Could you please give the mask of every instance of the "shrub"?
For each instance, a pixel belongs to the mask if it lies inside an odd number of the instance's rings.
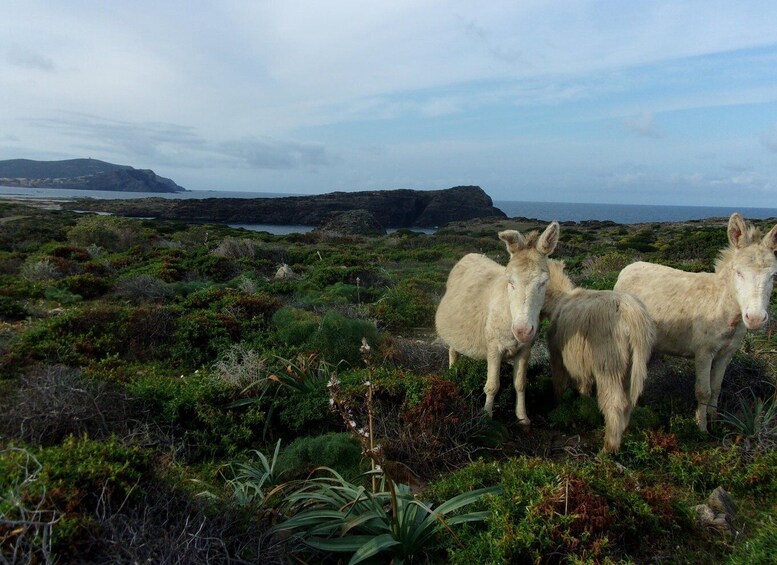
[[[435,307],[430,297],[415,285],[408,283],[403,283],[388,290],[374,307],[373,312],[376,318],[390,330],[405,330],[420,327],[431,327],[434,317]]]
[[[345,477],[355,481],[364,470],[364,466],[360,464],[362,456],[360,443],[349,433],[341,433],[331,432],[319,436],[298,438],[291,443],[281,452],[277,465],[278,469],[287,479],[305,477],[317,467],[330,467]]]
[[[132,415],[138,409],[122,390],[109,383],[83,379],[78,370],[60,366],[43,366],[22,377],[15,383],[0,412],[0,435],[20,440],[32,445],[53,445],[72,435],[88,435],[94,439],[105,439],[114,434],[127,435],[132,425]]]
[[[234,341],[227,326],[225,318],[214,313],[206,311],[186,312],[178,319],[173,337],[171,356],[182,366],[188,368],[194,368],[212,363],[222,351],[226,350]]]
[[[229,385],[242,389],[250,388],[255,393],[257,386],[267,381],[268,373],[267,360],[260,352],[241,342],[233,346],[223,353],[213,366],[213,374]]]
[[[55,284],[56,287],[87,299],[95,298],[104,294],[111,289],[111,283],[103,277],[99,277],[92,274],[87,273],[83,274],[74,275],[58,280]]]
[[[77,246],[88,248],[92,246],[96,246],[113,251],[125,251],[140,243],[141,237],[139,226],[136,221],[110,216],[89,215],[80,218],[77,224],[68,230],[67,235],[69,241]]]
[[[317,330],[319,323],[319,317],[313,313],[301,309],[290,307],[283,307],[273,315],[272,320],[279,342],[289,346],[300,346],[310,339],[311,335]]]
[[[131,310],[122,328],[122,334],[124,338],[125,350],[129,357],[142,361],[157,359],[166,359],[170,357],[170,349],[181,313],[179,309],[169,306],[151,304],[138,307]]]
[[[254,241],[250,239],[227,237],[215,248],[210,252],[214,255],[218,257],[233,259],[248,258],[254,258],[256,254],[256,247]]]
[[[164,281],[157,277],[150,275],[141,274],[128,277],[120,281],[116,285],[116,292],[122,298],[136,303],[141,302],[166,302],[172,299],[174,295],[173,290]]]
[[[378,333],[374,325],[366,321],[347,318],[334,311],[330,311],[322,318],[319,328],[311,337],[308,343],[313,350],[321,354],[328,362],[336,364],[344,361],[353,365],[361,364],[361,355],[359,350],[363,338],[367,339],[372,345],[377,343]]]
[[[196,373],[178,378],[163,378],[152,376],[142,376],[126,384],[129,392],[144,402],[158,422],[180,438],[189,453],[190,458],[197,459],[201,457],[228,454],[233,455],[249,446],[258,438],[266,416],[259,406],[254,404],[235,406],[235,402],[239,397],[239,390],[206,373]]]
[[[688,525],[689,520],[674,510],[672,491],[665,492],[642,484],[640,489],[633,475],[621,473],[611,462],[582,462],[578,464],[560,464],[537,458],[513,458],[495,463],[480,461],[431,485],[428,491],[433,500],[457,492],[496,484],[502,488],[503,494],[490,500],[486,530],[468,530],[459,544],[448,538],[449,558],[452,563],[544,562],[548,559],[606,562],[613,557],[620,557],[644,544],[663,544],[672,547],[671,537],[681,523]]]
[[[61,517],[51,528],[51,552],[61,557],[72,552],[71,557],[76,558],[79,543],[88,535],[93,518],[100,508],[138,497],[141,493],[137,487],[138,483],[149,471],[149,456],[144,450],[122,446],[115,438],[102,443],[86,438],[77,439],[71,436],[60,445],[36,450],[9,448],[0,452],[0,492],[13,494],[10,498],[0,499],[0,535],[7,524],[25,523],[24,506],[33,500],[37,511],[56,511]],[[2,537],[5,546],[0,547],[4,555],[11,544],[9,538]]]
[[[0,319],[5,320],[12,321],[25,319],[29,314],[26,308],[19,300],[5,296],[0,296]]]
[[[57,278],[60,274],[50,259],[44,258],[45,259],[27,261],[20,269],[20,277],[29,282],[45,282]]]

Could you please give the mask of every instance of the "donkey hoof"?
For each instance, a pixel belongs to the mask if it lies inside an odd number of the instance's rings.
[[[526,429],[530,428],[531,424],[531,422],[529,418],[518,418],[518,423],[522,428]]]

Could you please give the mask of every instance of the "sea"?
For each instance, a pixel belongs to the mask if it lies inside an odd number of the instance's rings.
[[[683,206],[583,203],[519,201],[494,201],[494,206],[502,210],[509,217],[521,217],[549,221],[563,221],[608,220],[622,224],[631,224],[661,222],[674,222],[712,218],[727,218],[734,212],[739,212],[747,219],[777,218],[777,208],[746,208],[702,206]],[[156,193],[97,191],[88,191],[69,189],[32,189],[0,186],[0,198],[24,198],[54,200],[69,200],[75,198],[119,199],[157,197],[176,199],[233,198],[268,198],[292,196],[286,193],[230,191],[190,191],[178,193]],[[267,231],[274,234],[303,233],[312,230],[312,226],[253,224],[230,224],[231,226],[256,231]],[[434,229],[424,229],[425,233],[432,233]]]

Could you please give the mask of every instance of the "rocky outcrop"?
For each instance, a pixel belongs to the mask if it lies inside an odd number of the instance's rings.
[[[62,161],[37,161],[22,159],[0,161],[0,185],[28,188],[49,188],[127,192],[143,192],[162,193],[181,192],[186,190],[170,179],[158,176],[151,170],[144,170],[122,165],[117,165],[93,159],[77,159]]]
[[[385,235],[386,231],[371,212],[361,209],[335,213],[321,224],[314,229],[313,232],[332,233],[346,235],[361,235],[370,236]]]
[[[108,212],[128,216],[203,222],[318,226],[334,213],[360,209],[370,212],[382,226],[387,228],[438,227],[450,222],[490,216],[502,218],[507,217],[502,211],[494,207],[491,198],[478,186],[463,186],[441,190],[425,191],[404,189],[383,191],[337,192],[319,195],[273,198],[241,199],[230,198],[178,199],[151,198],[123,200],[103,200],[81,199],[63,206],[72,209]]]

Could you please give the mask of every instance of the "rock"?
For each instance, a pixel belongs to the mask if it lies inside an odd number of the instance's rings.
[[[452,221],[458,221],[481,217],[507,218],[502,211],[494,207],[491,199],[479,186],[468,186],[428,191],[403,189],[382,191],[338,192],[319,195],[272,198],[240,199],[232,198],[176,199],[153,198],[112,200],[80,199],[61,205],[67,209],[109,212],[126,216],[202,222],[239,223],[318,226],[334,213],[352,210],[365,210],[373,214],[381,226],[394,228],[437,227]]]
[[[706,529],[712,530],[722,535],[734,535],[736,531],[733,525],[733,517],[736,510],[736,505],[728,493],[721,487],[717,487],[710,495],[706,503],[694,507],[697,519],[697,525]]]
[[[386,231],[377,219],[371,212],[361,209],[357,209],[333,214],[313,231],[318,232],[333,233],[345,235],[359,235],[372,236],[385,235]]]
[[[297,277],[296,273],[286,264],[284,262],[278,269],[275,275],[275,279],[283,280],[286,279],[292,279]]]

